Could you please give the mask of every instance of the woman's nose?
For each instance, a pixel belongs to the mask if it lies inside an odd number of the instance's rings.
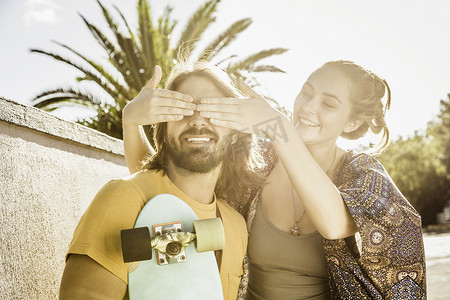
[[[317,111],[318,102],[316,99],[312,98],[303,102],[302,108],[303,106],[303,111],[310,113],[316,113]]]

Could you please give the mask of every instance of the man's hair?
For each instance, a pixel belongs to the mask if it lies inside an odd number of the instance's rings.
[[[229,138],[230,147],[227,147],[225,157],[222,163],[222,168],[215,188],[215,192],[218,197],[226,200],[235,207],[239,207],[246,204],[247,197],[243,195],[248,195],[249,191],[259,188],[264,183],[264,179],[256,170],[261,168],[263,161],[260,151],[253,135],[234,131],[229,136],[224,138]],[[189,65],[185,63],[179,63],[172,71],[166,82],[166,89],[176,91],[183,82],[189,78],[194,77],[202,77],[209,80],[228,97],[239,97],[243,95],[236,87],[228,75],[218,67],[212,66],[205,63],[198,63],[194,65]],[[166,141],[167,123],[157,123],[154,128],[153,137],[156,153],[144,164],[143,169],[162,171],[165,175],[169,166],[168,152],[166,148]],[[237,141],[231,145],[231,135],[237,135]]]

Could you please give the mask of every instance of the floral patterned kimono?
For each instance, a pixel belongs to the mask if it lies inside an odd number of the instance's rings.
[[[366,154],[355,154],[349,151],[341,161],[334,178],[334,182],[349,209],[358,228],[358,233],[354,236],[345,239],[331,240],[323,239],[323,243],[328,267],[329,281],[332,299],[426,299],[425,260],[420,216],[404,197],[395,185],[382,165],[374,158]],[[249,231],[256,211],[259,193],[254,193],[252,202],[247,210],[247,220]],[[266,154],[269,173],[277,160],[274,148]],[[244,299],[248,280],[244,274],[238,299]]]

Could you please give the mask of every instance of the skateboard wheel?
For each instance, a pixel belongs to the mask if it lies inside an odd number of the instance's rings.
[[[196,235],[195,246],[197,252],[202,252],[220,250],[224,248],[225,244],[225,236],[222,222],[220,218],[214,218],[210,219],[197,220],[193,222],[193,229]]]
[[[129,229],[121,231],[121,237],[123,258],[125,263],[147,260],[149,260],[152,258],[151,239],[149,229],[148,227],[141,227],[139,228]]]

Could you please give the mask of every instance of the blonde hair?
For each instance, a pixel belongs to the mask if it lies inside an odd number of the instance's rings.
[[[380,154],[389,144],[389,130],[385,121],[385,116],[386,110],[390,108],[391,96],[390,88],[386,81],[375,74],[351,61],[339,60],[337,61],[331,61],[326,63],[314,72],[314,73],[327,68],[333,68],[340,71],[351,81],[352,85],[350,93],[350,100],[352,104],[350,119],[362,121],[362,124],[355,130],[351,132],[341,134],[342,137],[353,140],[363,137],[369,130],[375,134],[383,133],[381,140],[375,152]],[[387,98],[386,105],[383,105],[382,99],[385,95],[387,91]]]

